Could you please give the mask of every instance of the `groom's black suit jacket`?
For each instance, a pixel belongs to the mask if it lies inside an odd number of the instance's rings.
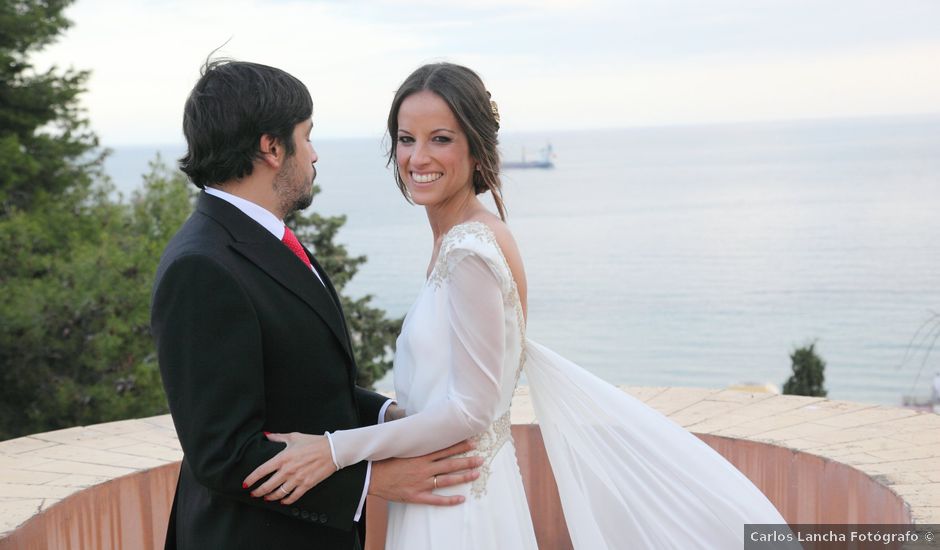
[[[318,433],[375,423],[385,397],[356,387],[354,357],[335,289],[318,265],[325,287],[295,255],[260,225],[226,201],[202,192],[195,212],[167,246],[158,268],[152,299],[151,323],[170,409],[184,455],[166,543],[167,548],[195,549],[276,548],[354,548],[357,539],[354,516],[361,497],[367,468],[364,462],[337,472],[290,506],[253,499],[240,484],[250,472],[284,448],[284,444],[267,441],[262,431]]]

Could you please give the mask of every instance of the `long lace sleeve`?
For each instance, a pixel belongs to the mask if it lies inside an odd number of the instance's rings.
[[[366,460],[418,456],[449,446],[482,432],[492,423],[499,399],[505,349],[505,330],[503,297],[500,282],[489,263],[477,254],[469,253],[451,262],[447,274],[447,288],[443,289],[445,318],[449,326],[449,342],[439,343],[450,347],[450,375],[446,396],[423,410],[398,421],[358,429],[337,431],[330,434],[337,464],[341,468]]]

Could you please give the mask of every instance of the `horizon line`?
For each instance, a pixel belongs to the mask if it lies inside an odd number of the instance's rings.
[[[615,131],[665,129],[772,124],[848,121],[858,121],[882,119],[940,118],[940,111],[929,112],[846,115],[797,117],[784,119],[780,118],[691,122],[667,122],[656,124],[646,124],[630,126],[615,126],[580,128],[534,129],[522,130],[510,130],[501,134],[509,136],[552,133],[574,133],[598,131],[606,132]],[[179,142],[129,142],[107,143],[101,140],[100,148],[167,147],[185,146],[182,136]],[[317,141],[347,141],[375,139],[377,135],[358,134],[356,135],[326,135],[317,137]],[[384,131],[381,136],[386,137]]]

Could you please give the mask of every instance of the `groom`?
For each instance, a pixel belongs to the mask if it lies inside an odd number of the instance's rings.
[[[264,432],[300,432],[316,434],[379,423],[400,413],[388,398],[355,386],[356,370],[352,345],[338,296],[326,273],[283,223],[285,216],[311,204],[317,156],[310,142],[312,100],[306,87],[293,76],[272,67],[244,62],[213,62],[207,65],[185,104],[183,127],[188,146],[180,167],[201,191],[195,211],[168,245],[159,264],[152,297],[151,323],[170,410],[184,454],[165,547],[195,549],[218,548],[305,548],[358,549],[366,493],[392,500],[442,505],[456,504],[456,498],[433,495],[430,488],[468,482],[479,460],[451,456],[469,450],[466,443],[426,457],[358,464],[338,471],[290,506],[251,497],[241,480],[285,447],[266,439]]]

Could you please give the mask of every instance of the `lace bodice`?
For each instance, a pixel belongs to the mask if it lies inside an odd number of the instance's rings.
[[[344,467],[362,460],[377,460],[395,456],[401,457],[425,454],[469,438],[477,439],[475,454],[484,454],[488,462],[509,436],[509,409],[524,357],[525,325],[519,294],[508,265],[491,230],[481,222],[467,222],[453,227],[443,238],[437,260],[425,285],[406,317],[398,340],[394,366],[397,402],[408,412],[406,418],[388,424],[335,432],[331,437],[339,466]],[[478,494],[485,484],[486,467],[473,489]]]

